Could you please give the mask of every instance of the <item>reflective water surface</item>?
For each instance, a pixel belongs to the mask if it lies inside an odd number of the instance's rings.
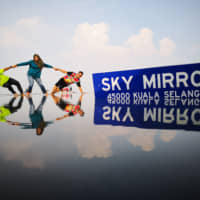
[[[152,103],[150,107],[143,103],[138,106],[103,105],[95,100],[94,96],[90,94],[81,95],[77,94],[67,94],[62,96],[53,96],[44,97],[40,95],[35,95],[31,98],[20,98],[14,99],[10,96],[0,95],[0,102],[0,173],[1,195],[6,199],[14,199],[23,197],[28,199],[33,198],[59,199],[63,198],[78,199],[82,198],[93,199],[191,199],[199,194],[200,166],[200,123],[199,101],[182,104],[173,104],[169,107],[156,106]]]

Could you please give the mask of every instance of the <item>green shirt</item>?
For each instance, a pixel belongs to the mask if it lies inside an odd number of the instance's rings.
[[[4,69],[0,69],[0,86],[3,86],[9,79],[10,78],[2,73],[4,73]]]
[[[1,107],[0,108],[0,122],[5,122],[8,120],[4,119],[9,115],[11,114],[10,110],[6,108],[3,106]]]

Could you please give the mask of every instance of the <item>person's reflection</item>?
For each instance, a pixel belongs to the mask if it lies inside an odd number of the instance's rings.
[[[81,108],[81,104],[83,96],[83,94],[81,94],[78,102],[75,106],[75,104],[72,104],[68,102],[66,102],[61,98],[52,94],[52,98],[53,98],[55,104],[62,110],[66,112],[67,112],[67,114],[61,117],[56,118],[56,120],[61,120],[68,117],[73,116],[77,114],[81,115],[79,116],[84,116],[84,112]]]
[[[20,126],[24,129],[36,129],[36,133],[38,136],[43,134],[44,129],[50,124],[54,122],[49,121],[44,121],[42,112],[44,104],[45,104],[47,97],[45,96],[44,95],[37,109],[35,109],[35,106],[31,97],[28,97],[29,106],[30,106],[29,112],[29,116],[31,123],[21,123]]]
[[[15,97],[14,97],[10,100],[8,104],[4,104],[6,105],[0,107],[0,122],[5,122],[13,125],[17,125],[18,124],[17,122],[13,122],[6,119],[6,117],[7,117],[12,114],[16,112],[21,108],[23,101],[23,96],[21,96],[19,101],[18,102],[16,106],[14,106],[14,103],[17,98]]]

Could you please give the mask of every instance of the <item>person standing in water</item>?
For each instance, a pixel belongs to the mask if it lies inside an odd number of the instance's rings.
[[[33,60],[32,60],[25,62],[17,64],[12,66],[13,68],[16,67],[22,66],[29,65],[29,69],[27,74],[28,78],[29,85],[27,91],[26,89],[27,96],[30,96],[34,83],[34,81],[36,81],[42,91],[42,93],[46,95],[47,96],[48,94],[46,89],[42,82],[40,77],[41,77],[42,70],[44,67],[53,69],[57,71],[58,70],[59,70],[58,68],[54,68],[54,67],[43,62],[43,61],[39,55],[38,54],[34,54],[33,56]]]
[[[11,93],[12,91],[12,95],[13,93],[16,98],[18,95],[15,91],[12,86],[15,85],[18,89],[21,95],[23,95],[23,90],[19,82],[16,80],[3,74],[6,71],[12,68],[13,67],[7,67],[3,69],[0,69],[0,86],[1,86],[8,89]]]

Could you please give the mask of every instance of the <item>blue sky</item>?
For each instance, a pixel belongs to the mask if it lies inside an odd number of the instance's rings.
[[[0,14],[0,42],[1,66],[13,64],[31,59],[33,53],[38,52],[44,59],[47,63],[64,67],[71,66],[74,70],[78,70],[79,66],[83,66],[83,70],[89,73],[100,71],[105,71],[119,69],[128,69],[136,67],[166,65],[199,62],[200,45],[200,41],[199,37],[200,33],[199,23],[200,15],[200,2],[196,0],[170,0],[166,1],[162,0],[92,0],[65,0],[55,1],[45,0],[41,1],[37,0],[33,1],[17,0],[19,1],[1,1]],[[24,80],[27,78],[17,71],[16,76]],[[55,81],[51,72],[50,78]],[[117,68],[112,66],[118,66]]]

